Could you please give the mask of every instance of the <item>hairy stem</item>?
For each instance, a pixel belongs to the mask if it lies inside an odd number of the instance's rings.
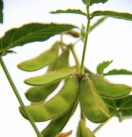
[[[17,89],[16,88],[16,87],[7,69],[5,64],[4,63],[4,62],[1,56],[0,57],[0,63],[3,69],[3,71],[4,71],[7,78],[13,90],[15,95],[16,95],[16,97],[18,100],[24,112],[27,116],[29,120],[29,122],[30,122],[38,137],[42,137],[41,133],[40,133],[35,124],[32,118],[28,112],[19,94]]]
[[[82,57],[81,64],[80,72],[80,76],[82,76],[84,72],[84,63],[86,51],[87,44],[88,42],[88,37],[90,30],[90,16],[89,7],[87,4],[87,16],[88,20],[86,30],[86,34],[84,44]]]

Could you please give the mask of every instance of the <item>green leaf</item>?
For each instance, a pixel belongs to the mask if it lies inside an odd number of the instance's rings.
[[[132,75],[132,71],[131,71],[124,69],[116,70],[118,69],[114,69],[109,71],[108,72],[103,74],[104,75]]]
[[[54,14],[63,13],[67,13],[78,14],[87,16],[88,15],[84,12],[78,9],[69,9],[65,10],[61,10],[51,11],[50,13]]]
[[[121,19],[128,20],[132,21],[132,14],[130,13],[122,12],[108,11],[94,11],[91,15],[93,16],[91,17],[100,16],[113,17],[114,18]]]
[[[22,62],[17,65],[18,68],[25,71],[31,71],[29,72],[34,71],[41,69],[46,66],[53,62],[57,57],[58,56],[59,46],[58,42],[55,42],[51,48],[43,52],[39,55],[38,56],[28,60]]]
[[[113,60],[109,61],[105,61],[99,64],[96,69],[98,74],[103,74],[104,73],[104,69],[108,67],[113,61]]]
[[[106,20],[106,17],[101,17],[103,18],[98,19],[94,24],[90,26],[90,32],[95,29],[95,28]]]
[[[0,0],[0,23],[3,23],[3,2],[4,1]]]
[[[0,52],[3,52],[9,49],[17,46],[21,46],[25,44],[37,41],[44,41],[57,34],[59,34],[65,31],[67,31],[71,29],[75,28],[75,26],[66,24],[53,24],[55,23],[48,24],[34,23],[30,23],[32,24],[27,24],[19,28],[15,28],[10,30],[6,32],[4,36],[0,39]]]
[[[90,6],[94,5],[92,4],[104,3],[108,1],[109,0],[82,0],[85,5],[89,5],[89,1],[90,2]]]
[[[31,85],[40,86],[38,85],[43,85],[55,82],[56,81],[60,80],[67,77],[68,76],[69,76],[75,73],[76,71],[76,67],[67,67],[69,68],[65,68],[58,70],[46,73],[45,75],[33,77],[30,78],[25,80],[24,82],[27,84]]]
[[[90,0],[90,5],[101,3],[104,3],[108,1],[109,0]]]
[[[120,121],[126,118],[131,117],[132,117],[132,95],[130,95],[123,98],[119,99],[110,99],[104,98],[104,100],[108,108],[111,115],[114,114],[118,117]]]
[[[73,106],[77,98],[78,94],[79,86],[79,82],[78,78],[75,77],[77,76],[71,76],[63,86],[57,94],[48,101],[46,103],[42,104],[36,104],[28,106],[26,108],[32,117],[35,122],[40,122],[52,119],[61,117],[63,115],[69,111]],[[27,117],[21,107],[20,106],[20,111],[22,115],[26,118],[28,118]]]

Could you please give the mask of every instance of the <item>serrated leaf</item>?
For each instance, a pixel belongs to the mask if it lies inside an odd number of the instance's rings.
[[[76,67],[67,67],[69,68],[65,68],[58,70],[46,73],[47,74],[39,76],[28,78],[30,79],[27,79],[24,81],[26,84],[38,86],[41,85],[43,85],[55,82],[56,81],[60,80],[75,73],[76,71]]]
[[[95,28],[106,20],[106,17],[101,17],[103,18],[98,19],[94,24],[90,26],[90,32],[95,29]]]
[[[104,3],[108,1],[109,0],[82,0],[85,5],[88,5],[90,1],[90,6],[94,5],[92,4]]]
[[[118,117],[120,121],[126,118],[131,117],[132,117],[132,95],[130,95],[123,98],[117,99],[112,100],[114,99],[110,99],[104,98],[104,100],[110,112],[110,114]]]
[[[3,2],[4,1],[0,0],[0,23],[3,23]]]
[[[69,9],[65,10],[61,10],[51,11],[50,13],[54,14],[63,13],[67,13],[78,14],[87,16],[88,15],[84,12],[78,9]]]
[[[131,13],[123,12],[107,11],[108,10],[104,11],[95,11],[92,13],[92,17],[98,16],[102,16],[111,17],[119,19],[129,20],[132,21],[132,14]]]
[[[53,23],[49,24],[33,23],[29,24],[26,24],[19,28],[15,28],[8,31],[5,34],[0,40],[0,52],[3,52],[11,48],[13,48],[17,46],[21,46],[28,43],[38,41],[44,41],[57,34],[59,34],[65,31],[67,31],[71,29],[75,28],[75,26],[66,24],[57,24]]]
[[[90,0],[90,5],[101,3],[105,3],[109,0]]]
[[[114,69],[109,71],[107,71],[109,72],[102,74],[106,76],[107,75],[132,75],[132,71],[131,71],[124,69],[116,70],[118,69]]]
[[[97,66],[96,70],[98,74],[103,74],[104,73],[104,69],[108,67],[113,61],[113,60],[109,61],[104,61]]]

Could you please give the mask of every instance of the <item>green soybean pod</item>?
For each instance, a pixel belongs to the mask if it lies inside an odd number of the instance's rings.
[[[34,86],[30,88],[26,91],[25,95],[28,100],[32,102],[40,102],[46,99],[49,94],[50,94],[56,89],[60,82],[56,82],[51,84],[39,86]],[[50,66],[51,71],[60,69],[64,67],[68,67],[69,65],[69,51],[68,49],[62,52],[62,53],[57,59],[52,67],[52,69]],[[49,69],[48,71],[50,71]]]
[[[76,68],[74,65],[73,67],[69,67],[61,69],[46,73],[45,75],[38,76],[29,78],[24,81],[26,84],[37,86],[43,85],[50,84],[54,82],[58,81],[67,77],[73,74],[75,74],[76,70]]]
[[[60,133],[65,126],[66,124],[67,123],[74,112],[77,106],[78,102],[79,101],[75,101],[74,104],[70,110],[66,113],[60,117],[56,119],[51,120],[51,121],[45,129],[44,130],[43,129],[41,133],[43,137],[54,137]]]
[[[88,71],[90,79],[92,80],[99,94],[105,97],[113,98],[117,98],[126,96],[131,92],[132,88],[132,87],[129,86],[124,84],[115,84],[111,83],[103,77],[101,75],[92,73],[93,72]]]
[[[57,118],[63,115],[70,110],[74,103],[77,97],[79,88],[79,81],[75,76],[71,76],[69,79],[58,93],[51,99],[45,103],[43,104],[39,104],[31,105],[26,107],[28,111],[32,117],[35,122],[40,122],[52,119]],[[20,107],[20,111],[25,118],[26,118],[26,116],[22,109]]]
[[[82,118],[79,122],[77,130],[77,137],[95,137],[94,133],[88,128],[87,128],[84,120]]]
[[[95,123],[100,123],[106,121],[109,117],[109,112],[104,102],[97,92],[95,87],[93,83],[87,75],[86,74],[82,80],[81,79],[80,86],[80,102],[81,108],[86,117],[91,121]]]
[[[60,69],[71,66],[69,64],[69,48],[68,48],[63,51],[62,52],[56,59],[55,61],[50,64],[48,68],[48,72],[51,71]]]
[[[36,102],[40,102],[45,100],[48,96],[49,95],[58,87],[59,83],[60,82],[58,82],[48,85],[38,86],[34,86],[28,89],[25,94],[26,98],[30,101],[35,103]]]
[[[20,64],[17,65],[18,68],[25,71],[35,71],[40,69],[46,66],[55,60],[58,55],[59,48],[59,44],[56,42],[50,49],[45,51],[36,57],[20,63]]]

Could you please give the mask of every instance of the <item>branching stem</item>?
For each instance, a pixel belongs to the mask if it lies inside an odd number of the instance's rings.
[[[88,37],[90,30],[90,18],[89,5],[87,5],[87,16],[88,20],[86,30],[86,34],[84,44],[82,57],[81,64],[80,72],[80,76],[82,76],[84,72],[84,63],[86,51],[87,44],[88,42]]]
[[[3,69],[3,71],[4,71],[7,78],[14,92],[14,93],[16,96],[20,104],[20,105],[22,108],[24,112],[28,118],[28,119],[36,133],[38,137],[42,137],[42,136],[35,124],[32,118],[28,112],[19,94],[17,89],[16,88],[16,87],[7,69],[5,64],[4,63],[4,62],[1,56],[0,57],[0,63]]]

